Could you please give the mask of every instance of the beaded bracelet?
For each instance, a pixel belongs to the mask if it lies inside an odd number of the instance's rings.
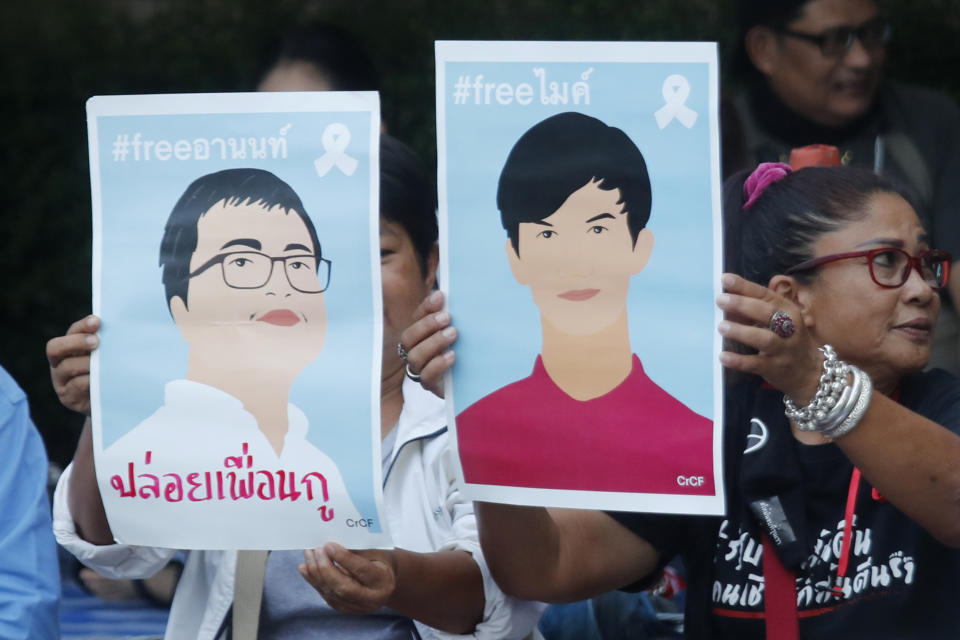
[[[824,354],[823,371],[815,396],[807,406],[798,409],[790,396],[784,396],[785,414],[802,431],[815,431],[830,439],[840,437],[853,429],[865,413],[870,401],[872,390],[872,384],[868,375],[858,368],[838,360],[836,353],[829,344],[819,349]]]
[[[849,366],[838,360],[836,353],[830,345],[825,345],[819,349],[824,355],[823,370],[816,393],[810,403],[802,408],[798,408],[789,396],[784,395],[785,412],[786,416],[795,423],[801,431],[816,431],[816,423],[823,420],[826,416],[827,412],[834,408],[842,396],[844,390],[848,383]]]

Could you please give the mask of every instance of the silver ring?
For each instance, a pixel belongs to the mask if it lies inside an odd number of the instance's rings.
[[[408,358],[409,354],[405,347],[402,344],[402,342],[397,342],[397,352],[399,356],[404,362],[408,362]]]
[[[777,310],[772,314],[769,324],[769,329],[777,335],[784,339],[791,337],[794,333],[796,328],[793,320],[787,313],[781,310]]]
[[[421,376],[413,373],[410,368],[409,361],[406,365],[406,374],[408,378],[415,382],[421,382]]]

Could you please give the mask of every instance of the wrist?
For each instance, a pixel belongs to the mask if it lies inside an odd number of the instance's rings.
[[[801,408],[797,407],[790,395],[784,395],[785,414],[799,431],[816,432],[829,439],[837,438],[847,433],[856,426],[866,411],[871,398],[872,386],[870,378],[866,373],[856,367],[839,360],[835,352],[829,344],[820,349],[824,356],[821,375],[811,401]]]
[[[401,557],[402,549],[391,549],[383,550],[383,561],[388,570],[389,582],[385,586],[386,596],[384,604],[389,607],[396,609],[399,604],[399,597],[398,586],[401,580],[401,574],[403,571],[403,562]]]
[[[814,354],[809,365],[804,367],[804,374],[802,378],[794,389],[783,389],[785,395],[794,400],[797,405],[804,406],[813,402],[823,381],[823,366],[827,359],[822,350],[818,348],[814,350]]]

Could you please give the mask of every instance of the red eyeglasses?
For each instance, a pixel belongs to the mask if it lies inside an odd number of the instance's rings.
[[[928,250],[917,256],[912,256],[900,249],[885,247],[865,251],[834,254],[805,261],[787,270],[786,274],[794,273],[813,269],[832,262],[851,258],[866,257],[871,277],[878,286],[885,288],[898,288],[905,284],[909,277],[911,269],[915,269],[931,288],[939,290],[948,284],[952,256],[948,253],[940,250]]]

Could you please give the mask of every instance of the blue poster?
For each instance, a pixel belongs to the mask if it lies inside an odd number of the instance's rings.
[[[466,492],[476,500],[552,506],[685,513],[722,514],[721,407],[717,297],[720,278],[720,189],[716,45],[709,43],[599,43],[439,42],[436,46],[439,180],[442,256],[440,279],[458,335],[457,356],[446,395]]]
[[[380,515],[379,396],[382,321],[378,240],[378,157],[379,105],[376,93],[216,94],[94,97],[87,104],[94,224],[93,310],[102,319],[101,346],[93,353],[91,383],[94,448],[98,481],[112,531],[119,542],[186,549],[288,549],[312,547],[332,540],[355,547],[391,546]]]

